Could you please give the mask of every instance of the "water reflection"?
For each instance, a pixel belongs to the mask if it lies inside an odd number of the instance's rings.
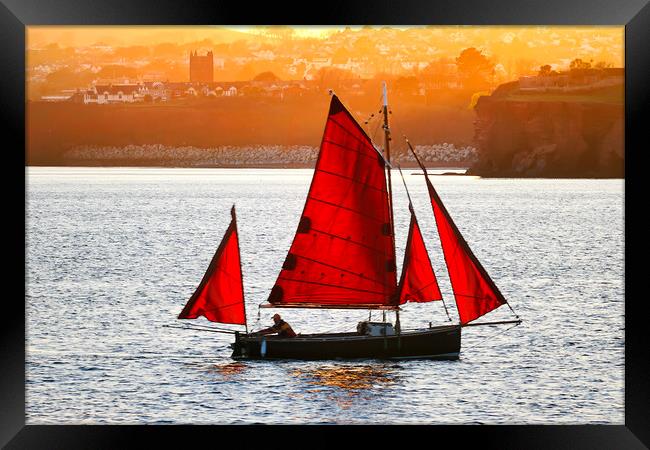
[[[503,290],[520,293],[515,310],[536,319],[498,337],[499,345],[477,344],[495,331],[470,327],[463,339],[463,354],[458,362],[310,361],[236,361],[230,359],[230,337],[177,330],[179,335],[161,334],[158,326],[178,314],[179,300],[203,274],[215,250],[205,239],[228,228],[228,210],[236,199],[241,218],[240,243],[247,295],[267,297],[286,255],[277,249],[291,246],[286,229],[295,230],[312,173],[270,169],[264,175],[240,170],[235,177],[197,169],[169,175],[165,169],[140,176],[111,177],[109,169],[93,169],[92,174],[78,174],[71,168],[67,176],[43,174],[30,167],[26,230],[29,289],[27,297],[26,411],[28,423],[77,423],[87,418],[110,423],[148,423],[161,420],[198,423],[471,423],[624,423],[624,240],[624,183],[620,180],[477,179],[439,176],[440,192],[467,239],[478,236],[476,250],[488,269],[503,273]],[[302,332],[323,331],[323,327],[366,320],[366,311],[291,309],[286,319]],[[431,204],[421,175],[406,177],[416,209],[429,210]],[[425,324],[432,313],[429,305],[412,303],[409,310],[415,327]],[[438,239],[434,216],[422,213],[420,225],[428,243]],[[440,245],[429,248],[435,271],[446,272]],[[408,229],[408,208],[397,208],[396,224]],[[83,320],[61,307],[64,298],[68,308],[92,311]],[[141,285],[157,294],[135,302]],[[586,318],[558,327],[557,316]],[[96,275],[108,260],[117,263],[100,278]],[[583,299],[600,298],[598,304],[573,300],[577,291]],[[254,318],[258,312],[251,302],[247,314]],[[91,308],[83,308],[90,298],[100,298]],[[407,205],[403,186],[395,191]],[[503,220],[495,222],[496,211],[504,211]],[[119,225],[119,233],[103,233]],[[207,212],[214,220],[199,220]],[[79,367],[99,367],[103,370],[83,370]],[[64,282],[73,273],[75,282]],[[289,414],[278,416],[278,407]]]
[[[326,366],[309,370],[297,369],[294,371],[294,375],[301,376],[309,379],[309,382],[316,385],[341,388],[348,390],[368,390],[383,384],[392,383],[396,381],[397,377],[393,372],[382,366],[358,366],[352,367],[330,366]]]
[[[225,380],[231,379],[243,373],[248,366],[246,364],[239,362],[231,362],[231,363],[211,365],[208,369],[208,372],[217,374],[222,376]]]
[[[333,400],[340,408],[350,408],[356,400],[368,400],[382,388],[397,383],[400,377],[394,370],[395,366],[375,366],[371,365],[355,366],[345,366],[329,365],[308,369],[297,368],[292,371],[292,375],[303,379],[315,388],[306,391],[307,393],[316,394],[324,393],[329,400]]]

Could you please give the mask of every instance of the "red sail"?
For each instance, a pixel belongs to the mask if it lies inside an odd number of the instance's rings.
[[[384,159],[374,147],[370,139],[335,95],[333,95],[312,182],[296,234],[277,280],[267,300],[275,306],[294,305],[349,307],[364,305],[387,305],[395,303],[396,285],[395,254],[390,217]]]
[[[426,302],[442,300],[442,296],[431,263],[416,217],[412,209],[409,232],[400,282],[400,287],[399,304],[403,304],[407,302]]]
[[[507,302],[485,270],[471,250],[454,223],[430,181],[426,170],[418,159],[418,163],[424,172],[445,259],[460,318],[461,324],[465,324],[478,318],[499,307]]]
[[[200,284],[178,317],[180,319],[194,319],[203,315],[207,320],[214,322],[246,325],[244,297],[235,211],[233,205],[232,214],[232,220]]]

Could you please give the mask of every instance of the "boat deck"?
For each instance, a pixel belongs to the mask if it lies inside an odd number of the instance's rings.
[[[457,324],[414,330],[404,330],[399,334],[373,336],[356,332],[303,334],[292,338],[287,338],[270,335],[245,335],[238,334],[232,346],[234,359],[301,359],[305,360],[326,359],[409,359],[417,358],[458,359],[461,337],[461,326]]]
[[[447,325],[418,329],[410,329],[402,330],[400,335],[394,334],[383,336],[373,336],[366,334],[362,334],[358,332],[321,333],[299,334],[292,338],[280,337],[276,335],[261,335],[241,334],[239,339],[254,340],[260,340],[263,338],[269,341],[282,341],[311,340],[315,339],[324,340],[330,339],[334,340],[338,340],[342,338],[375,338],[379,339],[390,338],[404,337],[426,333],[427,334],[434,332],[444,332],[460,327],[456,324],[454,325]]]

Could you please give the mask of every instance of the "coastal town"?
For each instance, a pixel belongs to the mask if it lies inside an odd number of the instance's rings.
[[[561,30],[546,34],[522,35],[506,32],[488,49],[469,46],[470,40],[461,30],[453,34],[454,42],[444,48],[435,39],[442,31],[434,29],[407,29],[363,27],[359,29],[346,28],[321,39],[298,37],[289,27],[257,27],[245,33],[224,30],[219,37],[228,42],[218,42],[208,39],[183,44],[167,43],[133,46],[119,46],[98,42],[81,47],[67,47],[60,43],[36,44],[27,50],[28,99],[32,101],[69,101],[92,104],[167,102],[185,99],[245,96],[284,98],[332,89],[354,96],[363,96],[376,79],[390,80],[393,93],[427,100],[441,90],[489,93],[502,83],[520,80],[526,89],[556,87],[568,89],[600,82],[611,83],[615,78],[622,79],[622,69],[610,59],[606,46],[598,52],[563,36]],[[580,55],[566,53],[563,58],[552,60],[533,59],[526,53],[532,42],[523,43],[527,37],[538,46],[550,46],[572,42],[582,50]],[[521,56],[501,59],[498,54],[506,50]]]
[[[427,163],[442,167],[469,167],[481,162],[482,167],[511,166],[510,159],[498,164],[484,156],[492,153],[491,133],[496,133],[494,104],[584,104],[592,108],[604,108],[617,116],[623,101],[624,67],[612,56],[621,52],[617,35],[599,29],[596,40],[590,40],[594,31],[581,30],[568,34],[563,28],[507,29],[458,30],[453,33],[435,28],[348,27],[318,37],[297,35],[291,27],[253,27],[244,31],[215,29],[203,39],[143,41],[138,45],[125,45],[115,41],[104,42],[101,36],[78,45],[64,34],[55,42],[39,40],[36,32],[27,40],[28,162],[37,165],[141,165],[207,167],[313,167],[322,125],[321,111],[332,91],[342,98],[372,139],[380,139],[379,107],[382,82],[388,83],[391,107],[401,119],[392,122],[393,134],[401,138],[394,144],[394,157],[405,164],[413,164],[401,136],[409,136]],[[536,156],[547,140],[562,139],[561,135],[541,138],[541,143],[529,142],[525,135],[535,129],[523,123],[513,151],[532,145]],[[537,166],[536,158],[518,155],[516,166]],[[609,140],[615,143],[616,161],[620,160],[617,130]],[[484,36],[492,39],[489,46],[475,45]],[[507,119],[513,123],[530,120],[519,116]],[[572,114],[581,128],[580,115]],[[592,146],[577,142],[579,148]]]
[[[249,97],[276,97],[280,99],[295,96],[302,96],[314,91],[318,92],[324,87],[322,82],[312,78],[301,81],[291,80],[283,81],[271,72],[263,72],[250,81],[228,82],[215,82],[212,77],[214,61],[212,51],[203,56],[191,55],[189,62],[189,81],[182,82],[123,80],[99,80],[89,87],[63,90],[57,95],[43,95],[41,101],[67,101],[88,104],[137,103],[166,102],[185,99],[244,96]],[[551,73],[546,73],[540,69],[539,75],[524,76],[519,79],[521,92],[572,92],[622,84],[624,80],[624,69],[607,67],[597,68],[586,67]],[[446,81],[442,87],[440,81],[431,83],[411,77],[399,77],[396,84],[396,94],[427,99],[440,89],[462,89],[462,83],[458,81]],[[354,96],[364,95],[368,80],[340,78],[333,83],[341,92]]]

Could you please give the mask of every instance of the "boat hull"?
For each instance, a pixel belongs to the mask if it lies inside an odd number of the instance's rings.
[[[286,359],[309,360],[348,359],[458,359],[461,345],[461,328],[458,324],[415,331],[404,331],[400,335],[378,336],[371,336],[358,333],[346,333],[299,335],[293,338],[281,338],[277,336],[261,336],[238,334],[232,346],[233,350],[232,358],[236,360],[261,359]]]

